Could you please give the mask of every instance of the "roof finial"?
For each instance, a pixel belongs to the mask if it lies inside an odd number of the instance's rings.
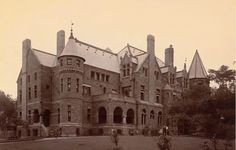
[[[185,58],[184,69],[185,70],[186,70],[186,66],[187,58]]]
[[[73,27],[74,23],[71,21],[71,33],[69,39],[74,39],[73,32]]]

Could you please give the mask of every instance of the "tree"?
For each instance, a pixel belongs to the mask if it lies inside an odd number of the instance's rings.
[[[209,68],[209,72],[208,70],[209,74],[210,80],[212,80],[216,82],[219,86],[219,88],[228,87],[232,82],[233,81],[235,80],[235,70],[233,70],[229,69],[229,66],[222,65],[218,70],[210,69]]]
[[[11,95],[7,95],[2,91],[0,89],[0,130],[1,130],[5,131],[8,125],[15,122],[16,118],[16,113],[15,104],[14,100],[9,96]]]
[[[183,94],[184,99],[189,100],[187,101],[194,100],[198,100],[196,101],[203,100],[207,100],[209,98],[211,91],[209,87],[204,85],[196,85],[194,86],[189,89],[184,91]]]

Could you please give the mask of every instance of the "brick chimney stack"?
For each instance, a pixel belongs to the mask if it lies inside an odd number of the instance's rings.
[[[57,32],[57,56],[58,58],[64,48],[65,46],[65,31],[63,30],[61,30]]]

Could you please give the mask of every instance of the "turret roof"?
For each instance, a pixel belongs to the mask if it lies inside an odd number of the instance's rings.
[[[77,48],[77,45],[75,39],[70,37],[65,47],[60,55],[60,57],[63,56],[79,56]]]
[[[201,59],[199,54],[197,50],[196,51],[190,67],[188,73],[189,75],[189,79],[198,78],[207,78],[207,73]]]

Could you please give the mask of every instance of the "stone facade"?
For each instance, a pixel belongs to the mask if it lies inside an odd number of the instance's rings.
[[[119,133],[127,135],[136,131],[140,133],[146,128],[155,131],[165,124],[165,107],[171,104],[171,102],[181,99],[181,94],[185,89],[190,88],[188,74],[185,66],[183,70],[179,71],[174,66],[174,50],[172,46],[166,49],[165,63],[155,56],[155,41],[154,36],[148,34],[147,41],[147,52],[128,45],[118,53],[114,53],[109,49],[102,49],[78,40],[71,35],[65,47],[65,32],[62,30],[57,33],[57,54],[55,55],[38,50],[31,47],[31,41],[28,39],[23,41],[22,56],[22,67],[17,82],[18,93],[17,102],[18,117],[28,122],[28,127],[18,126],[17,130],[18,136],[44,136],[55,135],[68,136],[91,135],[106,135],[110,134],[112,129],[117,129]],[[199,80],[206,80],[205,76]],[[192,80],[198,80],[198,77],[191,79]]]

